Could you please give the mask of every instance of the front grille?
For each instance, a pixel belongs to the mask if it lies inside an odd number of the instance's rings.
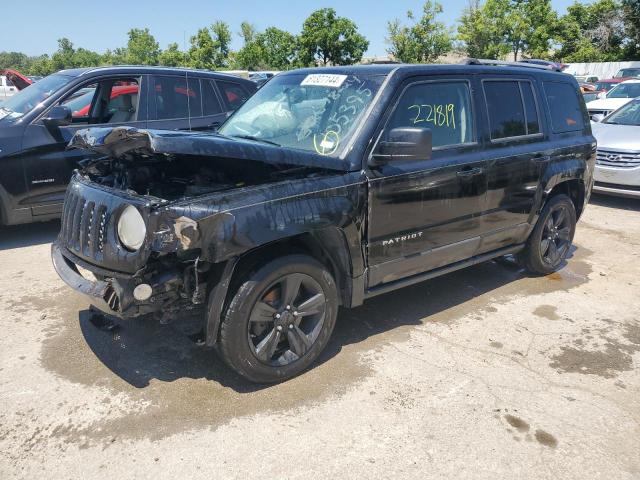
[[[70,192],[65,201],[63,210],[61,235],[68,249],[86,258],[100,260],[104,251],[104,243],[106,238],[108,225],[108,217],[107,206],[88,200],[77,194]]]
[[[619,168],[624,169],[639,167],[640,165],[640,152],[619,151],[606,149],[597,149],[596,164],[602,166]]]

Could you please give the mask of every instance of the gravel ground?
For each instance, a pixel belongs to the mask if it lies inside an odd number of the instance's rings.
[[[0,229],[0,408],[0,478],[209,478],[418,478],[640,479],[640,299],[640,201],[597,197],[579,223],[573,254],[562,271],[543,278],[529,278],[512,266],[490,262],[376,298],[355,310],[341,312],[332,342],[318,366],[290,382],[265,388],[247,384],[223,367],[212,352],[197,346],[187,337],[189,320],[162,326],[149,321],[105,326],[88,312],[86,301],[59,281],[50,263],[49,246],[59,227],[57,223]]]

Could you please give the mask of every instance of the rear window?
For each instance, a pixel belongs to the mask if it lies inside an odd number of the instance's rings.
[[[544,89],[550,110],[552,127],[554,133],[562,133],[574,131],[581,131],[584,127],[584,115],[581,107],[578,90],[573,85],[562,82],[544,82]]]
[[[240,84],[233,82],[222,81],[218,80],[217,83],[222,93],[223,97],[225,97],[232,110],[234,110],[241,106],[248,99],[250,95],[248,91],[243,88]]]
[[[515,80],[488,80],[483,82],[490,127],[491,139],[495,140],[532,135],[540,133],[539,117],[533,89],[530,82]]]

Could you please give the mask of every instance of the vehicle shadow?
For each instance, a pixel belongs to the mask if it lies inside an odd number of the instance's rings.
[[[55,238],[60,230],[60,223],[58,219],[50,222],[11,226],[0,226],[0,251],[5,250],[31,246],[47,243],[51,243]]]
[[[88,345],[102,363],[116,375],[134,387],[141,388],[147,387],[152,379],[170,382],[183,378],[204,378],[217,382],[240,393],[254,392],[269,386],[249,383],[227,368],[211,349],[197,345],[190,337],[198,332],[202,323],[197,316],[181,318],[168,325],[162,325],[153,319],[142,319],[134,321],[106,320],[102,315],[93,315],[90,310],[80,312],[79,319],[82,333]],[[359,343],[379,335],[382,343],[387,338],[384,334],[404,326],[420,325],[434,315],[448,310],[524,277],[524,272],[515,265],[502,261],[481,264],[431,280],[373,298],[360,307],[351,310],[341,309],[333,336],[317,363],[324,363],[336,357],[345,346]]]
[[[621,197],[600,194],[595,192],[593,192],[589,203],[600,206],[624,210],[640,212],[640,199]]]

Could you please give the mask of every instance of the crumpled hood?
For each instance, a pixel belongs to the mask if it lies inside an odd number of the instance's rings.
[[[218,157],[257,161],[272,164],[287,164],[323,168],[347,172],[349,165],[346,161],[301,150],[297,150],[209,133],[146,130],[129,127],[112,127],[110,128],[91,128],[79,130],[70,141],[68,148],[86,149],[99,154],[117,158],[129,154],[158,155],[190,155],[206,157]]]

